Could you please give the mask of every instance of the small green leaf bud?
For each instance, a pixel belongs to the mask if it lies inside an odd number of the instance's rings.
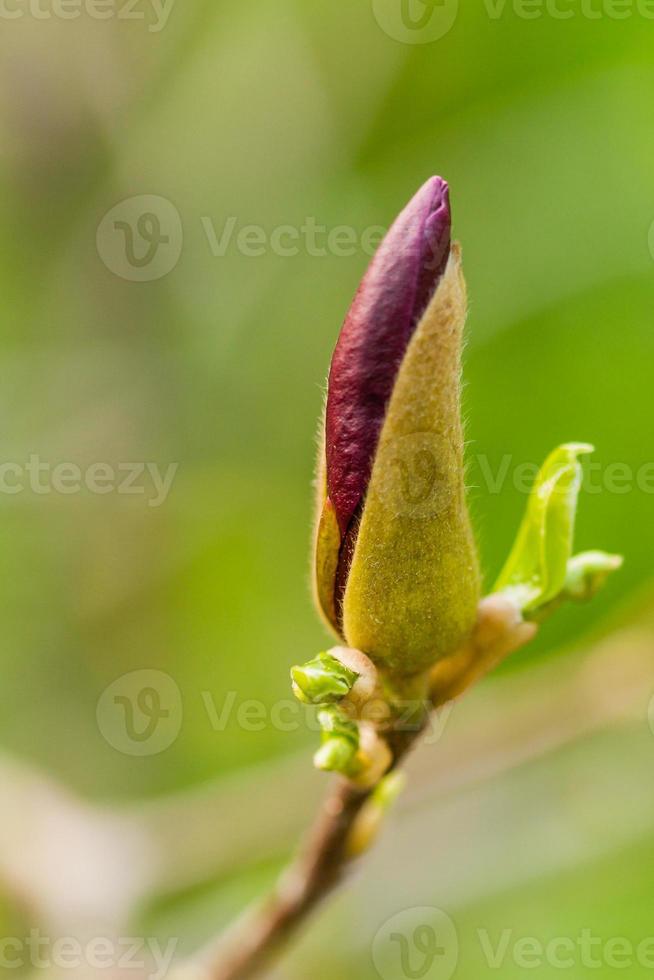
[[[291,668],[291,673],[293,692],[298,699],[307,704],[316,704],[337,703],[347,696],[356,682],[358,674],[329,653],[323,652],[301,666],[295,666]]]

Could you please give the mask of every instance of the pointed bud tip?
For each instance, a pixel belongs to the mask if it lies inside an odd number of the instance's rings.
[[[611,554],[601,551],[580,552],[568,561],[565,589],[568,598],[579,601],[585,601],[594,597],[606,583],[610,575],[621,568],[624,563],[624,556],[615,554]]]
[[[575,456],[592,454],[595,450],[595,446],[592,444],[584,442],[573,442],[562,445],[561,450],[566,450],[571,454]]]

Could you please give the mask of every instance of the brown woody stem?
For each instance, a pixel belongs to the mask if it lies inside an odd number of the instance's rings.
[[[180,974],[180,980],[247,980],[260,974],[319,903],[343,881],[353,861],[348,844],[357,818],[374,791],[374,787],[363,789],[341,778],[336,784],[324,803],[315,824],[297,858],[283,874],[270,896],[250,911],[222,938],[197,957],[192,968]],[[437,706],[458,696],[509,654],[530,640],[537,628],[524,622],[513,606],[499,596],[491,596],[480,603],[478,621],[470,639],[458,653],[439,664],[432,673],[432,701]],[[392,730],[387,736],[393,757],[393,768],[398,765],[420,736],[422,728]]]

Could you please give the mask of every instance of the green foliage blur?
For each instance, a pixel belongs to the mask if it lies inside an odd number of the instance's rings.
[[[128,463],[178,464],[168,497],[155,507],[147,474],[136,481],[146,493],[0,492],[0,571],[3,630],[0,729],[3,752],[97,807],[127,809],[223,787],[226,797],[267,777],[272,808],[288,782],[314,802],[328,782],[310,770],[316,731],[240,723],[235,708],[251,699],[269,710],[289,696],[289,669],[329,643],[310,602],[309,563],[315,435],[331,350],[368,256],[360,243],[366,230],[387,224],[429,174],[440,173],[450,181],[455,235],[462,243],[471,305],[464,367],[470,497],[487,587],[494,581],[511,546],[526,500],[523,464],[539,464],[558,443],[586,439],[597,447],[580,502],[576,550],[599,548],[625,554],[625,567],[592,605],[561,610],[532,645],[478,691],[476,706],[492,705],[498,687],[550,663],[552,686],[532,693],[555,715],[569,653],[625,627],[649,609],[654,491],[653,433],[654,181],[653,23],[633,9],[629,18],[587,17],[576,4],[571,19],[521,17],[513,5],[462,4],[451,30],[432,43],[403,44],[383,30],[371,2],[176,0],[163,28],[144,2],[144,19],[39,19],[29,14],[2,24],[0,118],[1,462],[123,466]],[[493,976],[475,938],[479,928],[522,936],[577,936],[581,928],[638,941],[651,934],[652,829],[634,816],[634,792],[650,780],[654,747],[644,695],[633,726],[578,740],[464,794],[467,834],[453,833],[451,848],[432,834],[451,830],[447,815],[429,820],[440,799],[422,799],[421,821],[401,811],[364,873],[328,910],[288,961],[287,978],[378,977],[370,945],[386,918],[409,906],[437,906],[454,916],[464,948],[456,977]],[[144,897],[132,919],[153,934],[175,934],[187,950],[210,936],[275,877],[312,805],[289,833],[266,843],[267,805],[252,813],[246,793],[228,814],[234,861]],[[174,742],[157,754],[129,755],[112,745],[97,721],[98,704],[109,684],[134,670],[164,671],[179,689],[184,721]],[[178,260],[162,278],[132,282],[107,267],[97,229],[110,208],[139,195],[157,195],[175,206],[184,233]],[[355,246],[307,242],[306,220],[326,229],[353,228]],[[595,773],[605,795],[572,802]],[[612,976],[611,968],[577,965],[569,976]],[[262,845],[255,855],[237,845],[259,827]],[[458,869],[467,877],[476,858],[475,887],[457,889]],[[235,707],[222,727],[213,717],[232,697]],[[283,784],[270,777],[279,765],[293,767]],[[516,838],[501,830],[523,812]],[[17,915],[9,895],[2,928]],[[501,976],[523,976],[508,959]],[[609,798],[611,824],[597,817]],[[559,976],[547,963],[532,975]],[[440,744],[425,751],[436,767]],[[637,965],[625,976],[649,976]]]

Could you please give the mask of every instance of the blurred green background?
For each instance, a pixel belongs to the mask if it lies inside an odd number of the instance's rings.
[[[525,502],[514,469],[567,440],[592,440],[599,466],[582,498],[578,547],[624,552],[627,561],[604,594],[590,607],[563,610],[539,638],[448,716],[441,739],[421,749],[407,796],[367,868],[309,928],[278,976],[314,980],[354,975],[360,980],[399,974],[392,963],[392,945],[374,939],[397,912],[422,905],[444,909],[456,924],[460,948],[456,977],[498,974],[485,957],[478,932],[512,930],[502,977],[520,977],[526,971],[510,957],[519,937],[576,939],[584,928],[606,942],[627,936],[634,945],[652,935],[654,737],[648,724],[654,621],[652,620],[654,68],[651,57],[653,23],[637,8],[570,5],[570,19],[478,2],[431,12],[457,15],[442,38],[397,32],[399,1],[310,3],[308,0],[174,1],[164,17],[145,3],[107,18],[38,16],[25,4],[0,34],[0,463],[177,465],[170,491],[158,505],[147,470],[134,478],[142,492],[0,492],[3,775],[0,826],[1,925],[7,936],[34,924],[68,934],[100,927],[178,939],[180,955],[206,940],[271,881],[288,856],[327,783],[310,769],[316,736],[289,701],[288,666],[323,647],[327,639],[309,601],[308,572],[315,432],[330,351],[368,257],[360,237],[373,226],[387,226],[412,193],[433,172],[448,178],[471,300],[465,363],[469,481],[487,586],[509,550]],[[118,217],[139,214],[132,198],[157,195],[165,265],[124,266],[126,233],[102,218],[118,205]],[[148,727],[148,704],[174,703],[157,741],[125,741],[125,717],[103,692],[135,692],[144,676],[161,700],[145,704],[136,726]],[[282,226],[352,228],[357,245],[309,247],[301,230],[293,250],[269,236]],[[612,976],[617,968],[605,955],[599,965],[540,963],[527,972],[537,976]],[[494,492],[487,477],[509,459],[506,479]],[[237,238],[245,226],[259,226],[253,248]],[[627,478],[611,485],[607,467],[623,463]],[[627,974],[648,977],[654,967],[633,961]]]

